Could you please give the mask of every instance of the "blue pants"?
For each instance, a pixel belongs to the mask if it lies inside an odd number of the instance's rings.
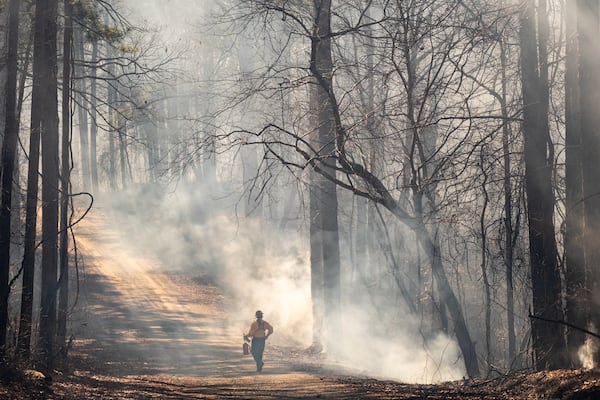
[[[251,353],[256,363],[257,369],[259,372],[262,370],[263,362],[263,355],[265,347],[266,338],[262,337],[261,338],[253,337],[251,345]]]

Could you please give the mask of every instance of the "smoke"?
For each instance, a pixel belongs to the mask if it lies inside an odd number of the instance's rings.
[[[579,348],[578,353],[578,357],[581,364],[584,369],[595,369],[594,354],[597,354],[599,348],[598,345],[598,340],[588,335],[585,340],[584,344]],[[591,327],[590,331],[594,331],[593,327]]]
[[[185,272],[197,277],[198,281],[218,287],[223,293],[228,317],[228,331],[246,333],[257,309],[261,309],[275,330],[271,344],[305,350],[312,342],[312,311],[308,241],[308,233],[304,227],[281,230],[277,222],[258,214],[254,217],[242,217],[237,211],[240,206],[240,193],[219,190],[214,185],[184,184],[169,192],[150,186],[142,186],[100,201],[114,210],[115,224],[126,230],[125,234],[133,239],[131,245],[161,260],[161,268],[168,272]],[[361,301],[369,296],[361,286],[344,284],[345,298],[353,299],[344,303],[341,326],[328,330],[335,336],[324,342],[336,344],[327,349],[326,365],[332,368],[366,375],[403,381],[427,383],[458,379],[464,374],[459,351],[455,342],[442,334],[427,338],[419,332],[419,320],[402,308],[397,300],[390,300],[388,305],[375,309],[373,302]]]
[[[121,227],[132,241],[131,245],[157,257],[164,271],[191,273],[200,282],[218,287],[224,296],[229,331],[246,333],[257,309],[263,310],[266,319],[274,326],[275,334],[270,341],[275,345],[305,348],[311,345],[313,321],[312,313],[308,227],[302,223],[283,229],[277,217],[267,216],[266,206],[248,216],[243,215],[244,195],[238,187],[193,181],[180,182],[173,189],[150,184],[131,188],[120,195],[110,194],[99,203],[112,209],[116,225]],[[342,370],[401,381],[427,383],[457,379],[465,374],[457,344],[442,333],[434,336],[420,333],[420,321],[405,310],[398,299],[383,301],[359,301],[374,295],[363,286],[344,283],[341,325],[328,329],[332,337],[323,340],[331,345],[327,349],[327,365]],[[181,37],[202,13],[203,2],[177,2],[177,8],[170,1],[160,2],[147,0],[142,2],[128,2],[138,20],[150,22],[156,20],[169,27],[169,38]],[[220,162],[228,157],[236,158],[230,153],[219,152]],[[234,180],[239,178],[232,168],[225,168]],[[346,265],[351,264],[345,256],[341,262]],[[217,165],[217,175],[225,175]],[[378,294],[386,298],[388,292]],[[238,180],[239,187],[244,185]]]
[[[111,196],[110,201],[118,226],[127,227],[126,237],[136,238],[133,245],[160,259],[164,270],[174,272],[184,272],[194,274],[204,283],[215,285],[224,291],[232,329],[242,332],[247,331],[256,310],[261,309],[265,314],[265,319],[275,325],[277,334],[272,342],[295,345],[308,345],[312,337],[310,333],[312,328],[308,255],[301,232],[286,231],[283,235],[267,219],[241,217],[236,210],[240,202],[236,194],[229,194],[200,184],[182,185],[168,194],[146,186],[129,190],[121,196]]]
[[[338,332],[345,332],[336,336],[335,342],[339,348],[334,352],[340,355],[339,361],[342,365],[351,366],[359,372],[370,376],[416,383],[432,383],[460,379],[464,373],[459,351],[457,344],[442,333],[426,341],[419,334],[416,321],[409,315],[405,315],[405,323],[396,327],[396,331],[389,332],[385,335],[372,329],[373,319],[362,320],[356,317],[356,313],[352,313],[352,321],[346,321],[344,329]]]

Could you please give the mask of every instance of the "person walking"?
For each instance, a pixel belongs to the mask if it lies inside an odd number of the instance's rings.
[[[263,355],[265,347],[266,339],[273,333],[273,329],[272,325],[263,319],[263,312],[259,310],[255,312],[256,321],[252,322],[248,333],[244,335],[244,338],[247,342],[251,337],[251,353],[256,363],[257,372],[261,372],[264,364],[263,359]]]

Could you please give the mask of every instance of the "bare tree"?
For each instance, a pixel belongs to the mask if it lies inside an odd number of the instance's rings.
[[[527,1],[521,18],[520,37],[523,102],[524,106],[523,114],[524,155],[526,167],[526,185],[529,228],[530,260],[534,316],[547,319],[562,320],[561,283],[554,225],[554,196],[552,186],[552,176],[554,160],[553,144],[550,138],[548,120],[548,67],[547,52],[548,26],[545,0],[539,0],[536,14],[535,1]],[[554,326],[543,320],[534,318],[531,322],[532,326],[533,348],[537,369],[554,369],[564,367],[566,344],[564,335],[557,333]]]
[[[315,19],[311,39],[311,50],[310,71],[317,83],[315,96],[310,99],[316,101],[317,115],[316,119],[317,125],[314,132],[317,136],[316,142],[318,150],[316,156],[319,160],[319,168],[324,175],[335,177],[337,160],[335,154],[340,148],[339,138],[335,128],[334,109],[336,105],[333,90],[333,64],[331,52],[331,0],[314,0],[314,7]],[[320,218],[320,230],[322,246],[323,283],[324,302],[325,334],[329,341],[333,337],[332,333],[339,328],[340,314],[340,266],[338,220],[337,186],[334,179],[319,180],[317,186],[317,207]],[[335,342],[328,342],[329,347],[333,346]]]
[[[20,0],[11,0],[8,5],[7,70],[7,79],[5,97],[5,124],[4,137],[2,143],[2,181],[0,209],[0,359],[5,357],[8,316],[9,277],[10,263],[12,203],[13,182],[16,159],[18,131],[17,96],[17,76],[19,25],[19,16]]]

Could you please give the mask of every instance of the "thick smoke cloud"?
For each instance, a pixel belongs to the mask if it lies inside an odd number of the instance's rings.
[[[312,338],[312,319],[310,289],[308,239],[306,230],[281,230],[266,218],[247,218],[237,215],[236,210],[239,205],[239,193],[219,193],[213,186],[180,184],[175,190],[155,189],[131,190],[121,196],[100,200],[103,207],[109,204],[117,226],[129,228],[125,236],[134,238],[130,246],[140,248],[161,260],[161,269],[172,272],[185,272],[197,277],[198,281],[219,287],[225,295],[226,311],[230,330],[241,333],[247,330],[256,309],[264,310],[266,319],[276,327],[276,334],[272,338],[272,344],[302,348],[310,346]],[[427,345],[418,328],[419,322],[396,302],[387,309],[375,309],[371,302],[353,303],[344,305],[342,326],[332,330],[335,336],[332,341],[339,346],[327,352],[336,356],[327,361],[332,367],[374,376],[412,382],[428,382],[457,379],[463,374],[459,352],[455,342],[442,335],[427,339]],[[348,292],[358,289],[347,286],[345,296],[352,299],[367,298],[368,294]]]
[[[225,296],[229,327],[233,331],[245,332],[257,309],[264,311],[266,319],[275,326],[274,344],[304,348],[310,346],[312,339],[312,308],[310,288],[310,257],[308,243],[308,227],[306,219],[292,228],[282,229],[279,220],[264,216],[258,212],[249,217],[243,215],[245,197],[241,181],[235,174],[236,150],[232,149],[230,153],[220,153],[219,157],[233,164],[218,166],[218,178],[237,177],[240,188],[195,180],[178,182],[168,186],[155,184],[131,188],[120,196],[111,195],[99,200],[100,205],[113,210],[116,225],[128,230],[125,234],[132,239],[132,245],[160,258],[162,270],[175,272],[182,271],[195,275],[199,281],[220,288]],[[343,305],[342,326],[331,330],[337,336],[328,341],[338,344],[336,349],[327,349],[331,366],[344,370],[410,382],[428,382],[457,379],[464,375],[460,354],[455,342],[442,334],[426,338],[419,330],[420,322],[403,309],[401,300],[391,298],[388,302],[354,301],[372,296],[364,287],[345,283],[343,290],[348,303]],[[131,11],[131,21],[163,28],[165,41],[181,39],[195,31],[191,28],[205,16],[204,2],[147,0],[142,2],[125,2]],[[203,60],[203,54],[188,52],[186,63],[200,69],[192,60]],[[284,193],[269,193],[278,201],[284,201]],[[345,256],[343,269],[348,270],[349,257]]]

